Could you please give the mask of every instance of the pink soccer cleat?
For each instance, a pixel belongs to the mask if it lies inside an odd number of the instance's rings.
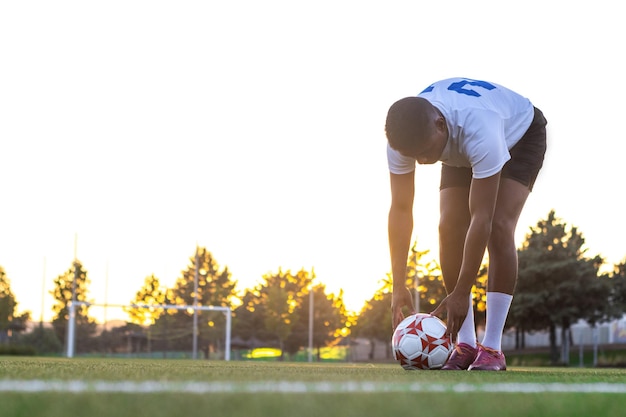
[[[502,352],[479,345],[478,346],[478,353],[475,360],[468,368],[471,371],[475,370],[492,371],[506,371],[506,360],[504,355]]]
[[[477,356],[479,349],[471,346],[465,343],[460,343],[456,345],[456,346],[450,357],[446,363],[441,369],[444,370],[467,370],[470,365],[474,362]]]

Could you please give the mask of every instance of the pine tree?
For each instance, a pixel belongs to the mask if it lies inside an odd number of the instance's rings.
[[[0,267],[0,344],[4,343],[8,343],[14,332],[20,332],[25,330],[26,321],[29,319],[31,313],[27,312],[20,314],[16,314],[16,310],[18,304],[14,295],[11,290],[10,281],[6,275],[4,268]]]
[[[72,301],[85,303],[89,303],[88,296],[88,287],[90,283],[87,272],[79,261],[75,261],[73,265],[64,273],[58,276],[54,281],[54,289],[50,292],[56,301],[53,307],[54,316],[52,322],[53,327],[59,340],[65,340],[65,345],[67,348],[67,329],[69,317],[69,306]],[[76,352],[82,351],[83,352],[91,348],[90,339],[96,331],[96,324],[94,319],[88,316],[89,306],[83,304],[75,308],[76,342]]]
[[[598,273],[603,261],[599,256],[586,257],[585,240],[582,234],[576,227],[567,225],[551,211],[546,219],[540,220],[527,236],[519,253],[519,269],[516,290],[509,316],[509,323],[522,332],[549,329],[552,361],[556,364],[559,360],[559,354],[556,343],[556,331],[560,326],[563,343],[560,362],[567,363],[569,346],[569,327],[581,318],[593,324],[611,318],[611,311],[607,308],[610,291],[605,275]]]

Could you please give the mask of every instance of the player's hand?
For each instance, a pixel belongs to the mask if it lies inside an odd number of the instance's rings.
[[[393,289],[391,309],[392,307],[392,330],[395,330],[399,323],[404,319],[403,308],[407,307],[412,315],[415,313],[411,294],[407,287]]]
[[[467,315],[469,307],[469,296],[464,294],[456,294],[454,291],[449,294],[431,314],[440,317],[445,310],[447,321],[446,319],[447,333],[450,337],[453,343],[456,343],[457,335]]]

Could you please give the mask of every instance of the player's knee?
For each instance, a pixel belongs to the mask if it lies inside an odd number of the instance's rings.
[[[440,218],[439,227],[439,232],[440,238],[444,239],[453,239],[459,236],[464,237],[467,231],[468,225],[468,219],[463,218],[459,216],[451,215],[446,215],[442,214]]]
[[[498,218],[493,218],[492,225],[490,237],[490,247],[495,248],[507,248],[514,244],[515,223],[506,219]]]

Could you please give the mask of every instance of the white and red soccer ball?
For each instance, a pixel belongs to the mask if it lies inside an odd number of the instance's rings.
[[[450,339],[446,334],[446,325],[438,317],[427,314],[419,313],[407,317],[398,325],[393,334],[392,341],[392,349],[394,357],[405,370],[417,370],[440,369],[446,362],[454,347]]]

